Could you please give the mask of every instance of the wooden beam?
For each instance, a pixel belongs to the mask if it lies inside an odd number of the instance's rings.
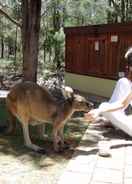
[[[0,9],[0,14],[1,14],[7,18],[9,20],[16,25],[21,28],[22,27],[21,23],[12,18],[12,17],[1,8]]]

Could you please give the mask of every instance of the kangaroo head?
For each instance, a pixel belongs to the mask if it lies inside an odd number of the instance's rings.
[[[68,86],[64,87],[63,86],[63,91],[62,91],[64,96],[66,100],[70,102],[74,111],[88,111],[93,108],[93,104],[84,97],[78,94],[75,94],[72,88]]]
[[[89,101],[84,97],[78,94],[74,94],[73,97],[73,107],[75,111],[86,111],[86,112],[92,109],[93,107],[93,103],[92,103]]]

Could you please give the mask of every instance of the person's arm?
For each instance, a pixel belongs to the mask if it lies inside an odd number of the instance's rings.
[[[132,91],[126,98],[121,101],[119,101],[103,106],[98,107],[100,108],[94,109],[85,114],[85,118],[89,120],[93,120],[97,118],[101,113],[108,112],[113,112],[124,108],[127,107],[132,99]]]
[[[121,101],[118,101],[110,104],[109,107],[104,107],[104,110],[103,108],[101,109],[99,109],[103,112],[101,113],[106,112],[115,112],[113,111],[119,110],[125,108],[129,105],[131,100],[132,100],[132,92],[130,93],[129,93],[127,97]]]

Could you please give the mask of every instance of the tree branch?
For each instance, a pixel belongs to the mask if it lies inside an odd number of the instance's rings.
[[[52,7],[47,7],[45,11],[42,13],[41,12],[41,17],[46,16],[46,14],[50,11],[48,10]]]
[[[7,18],[9,20],[16,25],[21,28],[22,27],[21,23],[17,21],[14,19],[2,9],[0,7],[0,14],[1,14]]]
[[[114,7],[117,12],[120,12],[120,7],[118,6],[114,0],[111,0],[112,3]]]

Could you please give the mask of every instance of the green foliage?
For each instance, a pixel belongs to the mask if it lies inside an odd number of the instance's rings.
[[[124,1],[126,0],[42,0],[42,4],[41,13],[42,15],[41,20],[40,43],[39,48],[40,52],[39,57],[39,67],[40,65],[39,71],[49,68],[54,69],[54,70],[63,65],[64,67],[64,58],[65,40],[65,36],[63,30],[64,27],[69,26],[84,26],[94,24],[101,24],[109,22],[123,22],[132,20],[132,1],[130,0]],[[0,40],[3,39],[4,43],[4,57],[13,58],[16,64],[22,59],[22,54],[21,47],[22,49],[21,36],[21,30],[17,29],[16,25],[15,25],[4,17],[0,15]],[[21,0],[0,0],[0,4],[3,4],[4,9],[10,14],[10,16],[18,21],[21,21]],[[6,52],[9,50],[13,50],[12,54]],[[1,49],[2,45],[0,45],[0,52],[2,52]],[[17,47],[17,54],[15,52]]]
[[[54,40],[60,43],[64,43],[65,36],[64,33],[62,26],[58,32],[55,32],[54,36]]]
[[[101,0],[98,1],[84,0],[79,1],[81,0],[76,1],[72,0],[69,0],[69,4],[68,2],[67,7],[71,7],[72,8],[67,8],[67,16],[68,18],[66,24],[71,26],[76,25],[74,26],[94,24],[106,23],[107,13],[106,15],[107,1]]]
[[[20,31],[16,26],[9,20],[5,17],[0,15],[0,34],[1,42],[0,49],[1,53],[0,54],[5,58],[16,60],[16,55],[21,55],[18,53],[16,53],[16,50],[17,52],[21,52],[21,50],[19,48],[18,50],[16,49],[17,47],[21,48],[21,41],[20,36],[21,38]],[[19,22],[20,17],[21,7],[19,1],[15,0],[7,0],[5,1],[1,0],[0,3],[0,4],[2,8],[8,15],[14,19],[18,20]],[[2,42],[3,40],[3,44],[2,46]],[[3,55],[2,53],[3,51]],[[18,60],[20,60],[19,58]]]

